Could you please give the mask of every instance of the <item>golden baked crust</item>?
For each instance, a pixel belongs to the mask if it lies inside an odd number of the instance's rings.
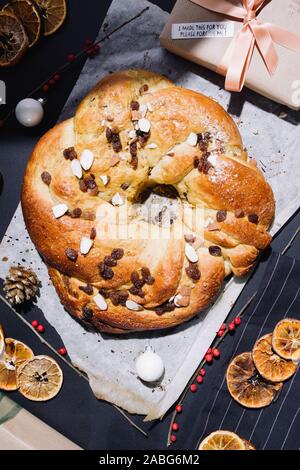
[[[274,215],[274,200],[272,190],[255,164],[248,160],[236,125],[222,107],[213,100],[193,91],[177,87],[160,75],[141,70],[128,70],[112,74],[104,78],[81,102],[74,117],[57,125],[43,136],[37,144],[27,166],[22,192],[22,206],[25,220],[30,236],[48,266],[50,276],[63,304],[72,315],[102,331],[115,333],[171,327],[184,322],[208,306],[218,294],[225,276],[232,272],[238,276],[246,274],[254,264],[261,250],[267,247],[271,239],[267,231]],[[155,226],[160,236],[148,237],[151,223],[130,212],[129,224],[121,221],[124,205],[112,205],[116,193],[130,210],[143,189],[157,184],[173,186],[178,193],[179,215],[170,228]],[[91,150],[93,157],[92,167],[79,178],[72,173],[70,161],[78,160],[85,150]],[[150,131],[132,134],[143,116],[150,124]],[[94,240],[88,254],[82,254],[79,248],[83,237]],[[66,204],[69,211],[57,219],[53,214],[53,205]],[[187,245],[195,249],[197,260],[191,263],[186,256]],[[138,237],[116,232],[121,227],[129,230],[138,229]],[[101,308],[93,299],[101,290]],[[197,133],[197,143],[191,142]],[[187,211],[192,217],[185,217]]]

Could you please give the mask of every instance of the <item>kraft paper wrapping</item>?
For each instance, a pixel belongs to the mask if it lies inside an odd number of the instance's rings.
[[[0,392],[0,450],[81,450],[78,446],[66,438],[49,426],[18,405]]]
[[[172,24],[179,23],[233,21],[235,33],[241,29],[243,23],[228,17],[218,14],[199,6],[190,0],[178,0],[160,36],[161,44],[170,51],[189,60],[215,71],[220,62],[232,39],[228,37],[189,39],[172,39],[171,34]],[[276,72],[271,78],[257,48],[255,48],[250,66],[247,75],[245,85],[258,93],[279,103],[284,104],[293,109],[300,109],[300,54],[276,44],[274,44],[279,57],[279,64]],[[300,34],[300,0],[272,0],[264,6],[257,16],[260,20],[278,25],[296,34]],[[231,0],[231,3],[240,4],[240,0]]]

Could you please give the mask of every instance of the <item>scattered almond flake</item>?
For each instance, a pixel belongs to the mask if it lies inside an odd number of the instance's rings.
[[[133,129],[131,129],[128,134],[129,138],[134,139],[135,139],[137,135],[136,136],[136,131]]]
[[[113,194],[115,195],[113,196],[111,201],[114,206],[119,206],[124,204],[124,200],[122,196],[118,193],[115,193],[117,194]]]
[[[184,237],[185,241],[190,244],[193,244],[194,243],[196,239],[194,235],[192,234],[185,234]]]
[[[143,118],[145,117],[148,110],[148,108],[147,104],[143,104],[142,106],[141,104],[139,110]]]
[[[68,206],[65,204],[59,204],[52,207],[53,215],[54,213],[55,218],[58,218],[65,214],[68,210]]]
[[[180,294],[177,294],[174,299],[174,304],[178,307],[184,307],[188,306],[190,302],[189,297],[190,296],[184,296]]]
[[[126,307],[130,310],[136,311],[140,311],[143,310],[143,307],[135,302],[131,300],[127,300],[125,306],[126,304]]]
[[[93,245],[93,240],[87,237],[82,237],[80,243],[80,250],[81,254],[85,255],[89,252]]]
[[[180,304],[179,303],[182,298],[182,295],[181,294],[177,294],[174,298],[174,304],[178,307],[180,307]]]
[[[119,163],[120,161],[120,157],[117,155],[113,155],[110,159],[110,166],[112,167]]]
[[[185,246],[185,254],[189,261],[190,261],[193,263],[197,262],[199,258],[198,257],[197,253],[193,246],[189,245],[191,244],[186,243]]]
[[[151,125],[150,121],[148,119],[144,118],[140,119],[139,119],[138,123],[139,129],[143,132],[148,133],[150,131]]]
[[[175,295],[173,296],[169,299],[169,302],[173,303],[172,302],[174,301],[175,297]]]
[[[102,121],[101,119],[101,126],[106,127],[107,126],[107,122],[104,118]]]
[[[192,146],[196,146],[197,144],[198,138],[196,133],[192,132],[191,132],[188,137],[186,141],[186,143],[187,143]]]
[[[216,222],[214,222],[212,223],[207,226],[207,230],[210,231],[220,231],[220,228]]]
[[[93,163],[94,159],[94,154],[90,150],[86,149],[81,153],[80,159],[80,163],[83,169],[87,171],[88,170],[90,169]]]
[[[100,175],[99,177],[104,185],[105,186],[107,185],[109,181],[109,177],[106,175]]]
[[[93,299],[96,304],[100,310],[107,310],[107,304],[103,296],[99,293],[97,295],[93,297]]]
[[[217,162],[217,156],[214,154],[210,154],[207,160],[214,166],[216,166]]]
[[[148,111],[152,113],[153,112],[153,108],[151,104],[148,102],[147,105]]]
[[[204,224],[204,228],[207,228],[210,224],[214,223],[214,219],[211,217],[207,217],[209,218],[205,219]]]
[[[278,116],[280,119],[284,119],[289,115],[285,112],[280,112]]]
[[[76,159],[75,159],[70,162],[71,167],[71,170],[74,176],[75,176],[79,179],[81,179],[83,174],[82,169],[80,162]]]
[[[153,143],[151,143],[147,145],[146,148],[150,149],[154,149],[157,148],[157,144]]]
[[[136,110],[132,110],[131,113],[131,120],[133,121],[137,121],[142,118],[142,114],[141,112]]]

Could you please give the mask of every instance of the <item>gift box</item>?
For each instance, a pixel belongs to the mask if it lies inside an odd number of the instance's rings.
[[[293,109],[300,109],[300,0],[242,0],[178,0],[160,36],[161,44],[170,51],[176,54],[226,76],[225,83],[225,88],[231,91],[240,91],[244,84],[249,88],[279,103],[284,104]]]

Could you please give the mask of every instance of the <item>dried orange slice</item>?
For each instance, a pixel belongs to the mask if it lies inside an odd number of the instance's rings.
[[[271,382],[281,382],[286,380],[292,376],[296,372],[297,368],[296,364],[291,361],[287,361],[276,354],[272,348],[272,338],[273,334],[271,333],[264,336],[257,341],[252,351],[252,356],[255,366],[262,377]]]
[[[15,390],[17,389],[17,373],[18,369],[22,366],[24,362],[33,357],[33,353],[31,349],[26,345],[20,341],[10,338],[5,338],[5,351],[0,361],[0,389],[8,391]]]
[[[248,408],[259,408],[267,406],[275,399],[277,394],[282,387],[283,383],[271,383],[266,381],[258,372],[255,366],[250,351],[239,355],[234,358],[229,365],[226,373],[227,387],[232,397],[240,404]]]
[[[230,431],[220,430],[213,432],[204,439],[200,444],[198,449],[201,450],[242,450],[246,450],[244,442],[239,436],[234,433]]]
[[[284,359],[291,360],[298,362],[300,361],[300,320],[291,318],[287,318],[280,321],[276,326],[273,333],[272,342],[272,346],[275,352]]]
[[[256,450],[255,446],[249,441],[245,439],[242,439],[244,443],[245,447],[245,450],[249,451],[252,450]]]
[[[24,27],[22,23],[16,16],[9,12],[4,12],[0,11],[0,66],[4,67],[11,66],[15,64],[19,61],[26,51],[29,43],[27,35]]]
[[[41,20],[38,8],[36,7],[34,3],[29,0],[13,0],[2,8],[3,11],[7,11],[13,13],[22,23],[25,29],[29,42],[29,47],[32,47],[38,40],[40,36],[41,32]]]
[[[35,0],[39,8],[44,24],[44,35],[47,36],[52,34],[59,29],[59,28],[63,23],[66,17],[67,11],[67,6],[65,0]]]
[[[40,355],[32,358],[25,362],[22,367],[19,368],[17,372],[17,382],[20,393],[31,401],[45,401],[49,400],[57,395],[61,388],[63,380],[63,374],[61,369],[55,360],[48,356]]]

